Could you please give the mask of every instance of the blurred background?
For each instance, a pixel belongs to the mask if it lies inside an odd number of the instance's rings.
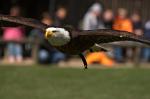
[[[45,40],[41,30],[23,26],[15,27],[3,27],[3,23],[0,21],[0,93],[0,99],[150,99],[150,76],[149,78],[150,73],[149,69],[150,63],[150,49],[148,46],[133,42],[118,42],[107,44],[101,44],[109,50],[109,52],[96,52],[92,53],[86,52],[84,53],[90,69],[86,70],[80,69],[84,67],[81,60],[78,56],[72,56],[61,53],[52,47]],[[0,0],[0,14],[7,14],[13,16],[19,16],[33,18],[37,19],[42,22],[51,26],[61,27],[68,26],[78,29],[86,30],[99,29],[110,29],[128,31],[138,35],[141,35],[150,40],[150,17],[149,8],[150,0]],[[134,68],[139,67],[141,68]]]
[[[0,0],[0,14],[7,14],[13,16],[19,16],[38,19],[42,22],[51,26],[62,27],[67,26],[71,26],[76,29],[88,30],[99,29],[108,29],[121,30],[125,31],[132,32],[138,35],[142,35],[149,39],[150,37],[150,19],[149,6],[150,0],[128,0],[124,1],[120,0],[76,0],[10,0],[8,1],[4,0]],[[1,27],[0,36],[0,64],[13,64],[17,65],[42,64],[56,64],[62,66],[77,66],[75,65],[81,66],[82,64],[81,60],[77,57],[64,54],[51,47],[44,39],[43,33],[39,30],[21,26],[17,27],[3,27],[3,23],[0,23]],[[112,51],[107,53],[103,52],[96,52],[92,53],[84,52],[88,63],[90,65],[96,64],[98,66],[104,66],[109,67],[118,66],[127,66],[124,64],[132,64],[135,66],[139,66],[140,64],[149,65],[150,59],[150,50],[147,46],[132,42],[122,42],[118,43],[112,43],[104,46]]]

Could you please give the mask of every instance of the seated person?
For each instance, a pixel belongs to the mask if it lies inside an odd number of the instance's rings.
[[[33,29],[30,34],[30,36],[31,40],[35,40],[36,39],[40,40],[41,44],[39,48],[38,55],[38,61],[41,63],[58,63],[60,61],[65,59],[65,55],[62,53],[58,51],[52,47],[50,45],[44,38],[44,34],[43,31],[42,31],[38,29]],[[52,26],[53,22],[52,18],[51,17],[48,12],[44,12],[42,17],[41,21],[46,24]]]

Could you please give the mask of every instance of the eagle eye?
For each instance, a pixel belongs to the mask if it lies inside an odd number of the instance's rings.
[[[59,31],[55,30],[51,32],[53,32],[54,33]]]

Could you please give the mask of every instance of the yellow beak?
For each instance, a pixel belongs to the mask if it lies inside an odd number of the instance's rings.
[[[53,32],[47,31],[46,30],[45,37],[46,39],[50,38],[53,34]]]

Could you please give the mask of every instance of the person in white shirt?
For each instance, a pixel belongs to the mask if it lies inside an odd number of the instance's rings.
[[[83,24],[82,29],[85,30],[92,30],[100,28],[103,28],[103,26],[99,20],[100,15],[102,11],[102,6],[98,3],[94,3],[90,8],[86,14],[85,15],[83,19]]]

